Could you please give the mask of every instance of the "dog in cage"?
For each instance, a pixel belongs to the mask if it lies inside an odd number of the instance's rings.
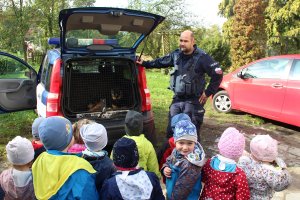
[[[106,99],[100,99],[99,101],[92,103],[88,104],[88,112],[104,112],[106,108]]]

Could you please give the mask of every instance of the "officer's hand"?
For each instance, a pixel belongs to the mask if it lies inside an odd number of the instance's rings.
[[[203,105],[205,104],[208,98],[205,93],[206,92],[203,92],[199,99],[200,104]]]
[[[143,60],[138,58],[136,61],[137,64],[142,65],[143,61]]]

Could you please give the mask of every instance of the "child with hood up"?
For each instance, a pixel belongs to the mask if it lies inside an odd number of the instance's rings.
[[[14,200],[18,199],[27,200],[32,200],[36,199],[34,192],[33,181],[31,169],[32,162],[34,158],[34,150],[31,142],[27,139],[20,136],[17,136],[6,145],[6,149],[8,161],[12,164],[12,167],[8,169],[3,171],[0,175],[0,190],[2,189],[4,196],[4,200]]]
[[[243,134],[233,127],[228,127],[223,133],[218,143],[219,154],[215,156],[208,160],[203,168],[203,178],[202,180],[205,185],[201,195],[201,200],[212,200],[210,199],[219,200],[233,200],[237,199],[242,200],[247,200],[250,198],[250,194],[247,180],[246,176],[244,172],[241,168],[237,166],[237,162],[239,158],[243,153],[245,146],[245,139]]]
[[[198,141],[197,135],[197,131],[195,125],[191,121],[185,120],[181,120],[176,124],[174,132],[175,149],[173,150],[171,155],[168,157],[166,162],[163,166],[162,171],[166,178],[167,198],[170,199],[185,199],[192,200],[199,199],[202,187],[201,182],[201,172],[202,168],[205,163],[205,155],[204,151],[202,147]]]
[[[250,144],[250,148],[251,154],[242,156],[239,161],[239,164],[246,174],[249,185],[251,197],[250,200],[267,200],[271,199],[276,191],[281,191],[287,188],[291,182],[291,177],[283,160],[278,157],[277,141],[268,135],[257,135],[251,140]]]
[[[143,199],[152,200],[163,200],[165,199],[163,195],[159,180],[155,173],[146,171],[138,167],[139,155],[137,146],[134,140],[130,139],[131,138],[122,137],[114,144],[113,149],[113,160],[114,164],[117,169],[117,173],[114,173],[113,177],[105,181],[100,193],[100,199],[111,200],[119,200],[123,199],[130,200],[139,200]]]

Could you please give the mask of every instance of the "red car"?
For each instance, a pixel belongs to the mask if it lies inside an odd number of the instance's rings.
[[[224,76],[218,92],[213,96],[213,108],[219,112],[227,113],[233,110],[238,110],[260,116],[266,118],[282,122],[300,127],[300,58],[300,54],[293,55],[284,55],[265,58],[255,61],[240,68]]]

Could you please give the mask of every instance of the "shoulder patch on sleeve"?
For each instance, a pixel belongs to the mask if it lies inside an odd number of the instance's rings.
[[[222,74],[223,73],[221,68],[219,67],[217,68],[215,68],[216,75],[217,74]]]

